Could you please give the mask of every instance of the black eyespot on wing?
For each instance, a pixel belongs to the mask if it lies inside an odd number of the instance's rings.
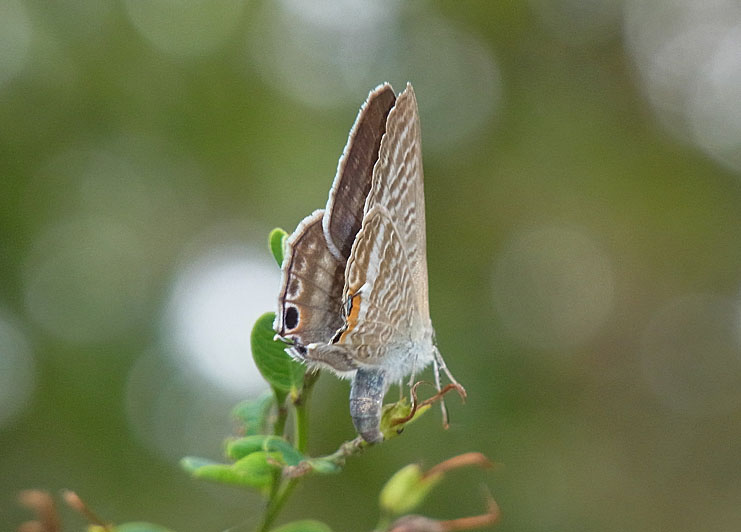
[[[284,322],[287,329],[294,329],[298,325],[299,319],[299,315],[298,311],[296,307],[291,306],[286,309]]]

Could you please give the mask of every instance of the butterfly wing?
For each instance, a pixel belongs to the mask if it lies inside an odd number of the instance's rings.
[[[353,243],[345,274],[343,293],[345,324],[328,346],[318,345],[310,346],[308,357],[321,358],[341,355],[358,367],[383,367],[391,382],[427,365],[433,357],[432,335],[427,302],[427,273],[425,252],[424,205],[419,122],[414,91],[409,86],[398,98],[387,119],[386,133],[380,144],[378,160],[374,168],[372,186],[365,205],[362,226]]]
[[[354,358],[359,362],[372,365],[380,363],[384,360],[387,349],[396,345],[413,343],[414,319],[418,315],[412,279],[413,269],[405,252],[403,239],[389,213],[382,205],[375,205],[365,216],[363,226],[357,236],[346,271],[344,291],[346,295],[345,326],[335,338],[335,343],[352,349],[355,353]]]
[[[386,83],[373,90],[359,112],[338,165],[338,169],[325,210],[316,211],[302,221],[288,240],[283,263],[279,307],[274,326],[277,333],[302,347],[315,342],[328,343],[343,324],[341,309],[346,265],[352,244],[361,225],[363,209],[371,184],[373,167],[378,157],[378,151],[386,125],[386,118],[395,100],[393,89]],[[300,349],[291,353],[301,355]]]
[[[327,246],[322,226],[324,211],[320,209],[305,218],[287,240],[282,269],[282,281],[279,296],[279,308],[273,328],[282,337],[287,338],[300,345],[306,345],[313,342],[327,342],[342,324],[341,307],[342,289],[344,282],[345,261],[337,259],[330,251]]]
[[[346,268],[343,300],[352,303],[346,319],[346,330],[337,342],[361,345],[364,340],[375,338],[375,323],[385,323],[384,335],[374,343],[389,343],[392,338],[398,341],[421,340],[420,336],[432,330],[429,324],[424,198],[420,130],[416,99],[411,84],[401,93],[388,117],[386,131],[381,143],[378,160],[374,168],[372,186],[366,202],[362,227],[353,245],[352,252]]]
[[[383,398],[389,383],[427,365],[435,357],[428,305],[425,222],[420,130],[416,99],[411,84],[406,89],[394,102],[392,89],[384,84],[373,92],[359,114],[339,166],[324,215],[316,214],[306,220],[305,237],[297,237],[291,243],[288,263],[284,262],[284,285],[290,287],[293,272],[308,272],[305,265],[316,263],[332,273],[308,289],[324,294],[321,309],[342,308],[333,319],[318,320],[324,327],[318,340],[310,342],[310,335],[303,333],[298,337],[305,347],[298,353],[307,360],[327,365],[339,373],[346,372],[353,377],[350,396],[350,411],[355,427],[367,442],[383,440],[380,425]],[[283,309],[275,324],[303,326],[301,320],[285,322],[296,317],[293,310]],[[285,289],[281,301],[297,306],[298,296],[303,291],[300,286],[294,291]],[[317,244],[316,225],[321,215],[325,246]],[[343,317],[335,335],[325,336],[338,317]],[[313,313],[316,300],[306,297],[306,309]],[[315,331],[314,317],[307,319],[307,330]],[[339,284],[336,268],[345,265]],[[318,254],[306,264],[303,255]],[[337,301],[337,285],[342,287]]]
[[[329,345],[311,344],[306,356],[346,361],[348,368],[356,368],[352,381],[350,396],[350,413],[356,430],[368,442],[383,441],[383,435],[380,430],[383,398],[389,384],[427,365],[435,356],[427,299],[426,243],[420,131],[416,99],[409,83],[389,113],[376,164],[373,170],[371,189],[365,204],[361,227],[353,243],[347,264],[343,292],[345,324]]]
[[[413,87],[408,83],[405,90],[400,94],[387,120],[386,132],[380,145],[378,160],[374,168],[372,184],[366,203],[364,216],[379,205],[385,208],[402,241],[403,251],[410,265],[417,311],[421,313],[422,318],[429,320],[428,285],[426,246],[425,208],[420,126],[417,102]],[[348,285],[349,293],[343,294],[346,298],[353,293]]]
[[[352,244],[358,231],[361,227],[364,207],[371,184],[373,169],[378,157],[380,144],[386,128],[387,117],[395,101],[395,95],[390,85],[385,83],[373,90],[359,112],[338,165],[337,173],[330,192],[323,222],[323,226],[329,249],[337,258],[345,261],[349,258]]]

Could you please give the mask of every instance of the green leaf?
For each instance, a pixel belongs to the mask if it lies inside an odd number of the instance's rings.
[[[279,453],[259,451],[250,454],[236,462],[232,467],[232,470],[238,473],[241,479],[240,483],[246,485],[259,488],[266,488],[270,486],[274,478],[274,472],[280,467],[278,463],[281,457]]]
[[[196,457],[185,457],[180,460],[180,464],[183,469],[192,474],[197,470],[202,467],[212,465],[221,465],[216,462],[207,459]]]
[[[269,312],[262,315],[254,325],[251,335],[251,348],[256,365],[263,376],[274,389],[279,401],[285,394],[300,388],[306,368],[301,364],[295,361],[284,351],[286,344],[280,341],[273,340],[276,332],[272,329],[275,318],[275,313]]]
[[[268,240],[270,249],[279,266],[282,266],[283,258],[284,256],[285,242],[289,235],[282,228],[275,228],[270,232]]]
[[[332,530],[325,524],[321,522],[313,520],[302,520],[286,524],[276,529],[274,529],[270,532],[332,532]]]
[[[416,464],[411,464],[396,472],[383,487],[379,496],[381,509],[387,513],[394,515],[402,515],[408,513],[419,505],[429,493],[442,479],[442,474],[424,475],[420,467]]]
[[[172,532],[171,529],[162,526],[144,522],[129,522],[131,523],[126,523],[113,527],[113,532]]]
[[[276,398],[273,392],[266,392],[256,399],[240,402],[232,411],[232,417],[236,419],[241,425],[246,436],[270,432],[269,422],[269,418],[272,407],[276,404]]]
[[[254,452],[265,450],[264,447],[265,440],[270,436],[264,435],[252,435],[246,437],[235,439],[227,442],[226,451],[226,455],[233,460],[238,460]]]
[[[282,460],[280,460],[283,464],[293,466],[304,460],[304,456],[300,453],[286,440],[277,436],[267,435],[254,435],[233,440],[227,443],[227,455],[234,460],[239,460],[255,452],[264,451],[280,453]]]
[[[223,484],[228,484],[267,490],[273,481],[273,473],[279,468],[282,455],[278,453],[259,451],[250,454],[232,464],[222,464],[203,459],[188,457],[181,460],[181,464],[193,477]]]

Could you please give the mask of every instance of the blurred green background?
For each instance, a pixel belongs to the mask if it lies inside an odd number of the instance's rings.
[[[250,361],[248,333],[258,315],[275,307],[279,275],[265,242],[274,225],[291,231],[303,216],[324,205],[339,156],[360,104],[379,82],[414,83],[421,112],[426,186],[431,312],[441,351],[470,396],[466,406],[451,398],[452,428],[443,432],[437,415],[428,415],[399,438],[351,460],[344,475],[306,479],[290,502],[283,519],[310,517],[324,520],[337,531],[370,530],[377,519],[377,491],[390,474],[412,460],[431,465],[460,452],[482,451],[501,466],[492,472],[460,471],[449,477],[420,511],[443,519],[478,513],[485,507],[481,484],[487,485],[502,508],[501,532],[566,530],[731,531],[741,530],[741,8],[737,1],[566,0],[415,2],[343,0],[334,1],[4,0],[0,6],[0,529],[9,530],[31,516],[14,502],[22,488],[74,489],[107,521],[150,520],[180,531],[250,530],[260,510],[257,495],[192,481],[176,464],[184,454],[220,458],[222,440],[230,431],[229,408],[264,389]],[[347,407],[348,384],[324,375],[313,398],[310,452],[325,454],[353,435]],[[84,521],[65,510],[66,530],[79,530]]]

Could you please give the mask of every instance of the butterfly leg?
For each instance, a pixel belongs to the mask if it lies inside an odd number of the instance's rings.
[[[433,360],[433,368],[434,372],[435,384],[437,391],[440,392],[441,390],[440,373],[440,367],[436,356]],[[448,411],[445,402],[444,397],[441,397],[440,402],[443,424],[445,428],[449,428],[449,420]]]
[[[437,348],[435,348],[434,353],[433,364],[435,379],[435,384],[439,393],[441,391],[440,370],[442,369],[448,378],[455,387],[461,397],[465,399],[466,395],[465,389],[456,380],[448,369],[441,354]],[[443,423],[444,428],[448,428],[449,424],[449,420],[448,411],[443,397],[440,402],[442,411]]]
[[[434,357],[436,372],[436,376],[439,382],[439,370],[441,368],[448,378],[456,387],[461,395],[465,397],[466,393],[464,387],[456,380],[447,367],[441,354],[437,348],[435,348]]]
[[[376,443],[383,441],[383,435],[380,430],[380,424],[382,409],[382,403],[387,387],[384,374],[381,370],[359,368],[356,373],[352,382],[350,394],[350,411],[353,423],[358,433],[369,443]]]

